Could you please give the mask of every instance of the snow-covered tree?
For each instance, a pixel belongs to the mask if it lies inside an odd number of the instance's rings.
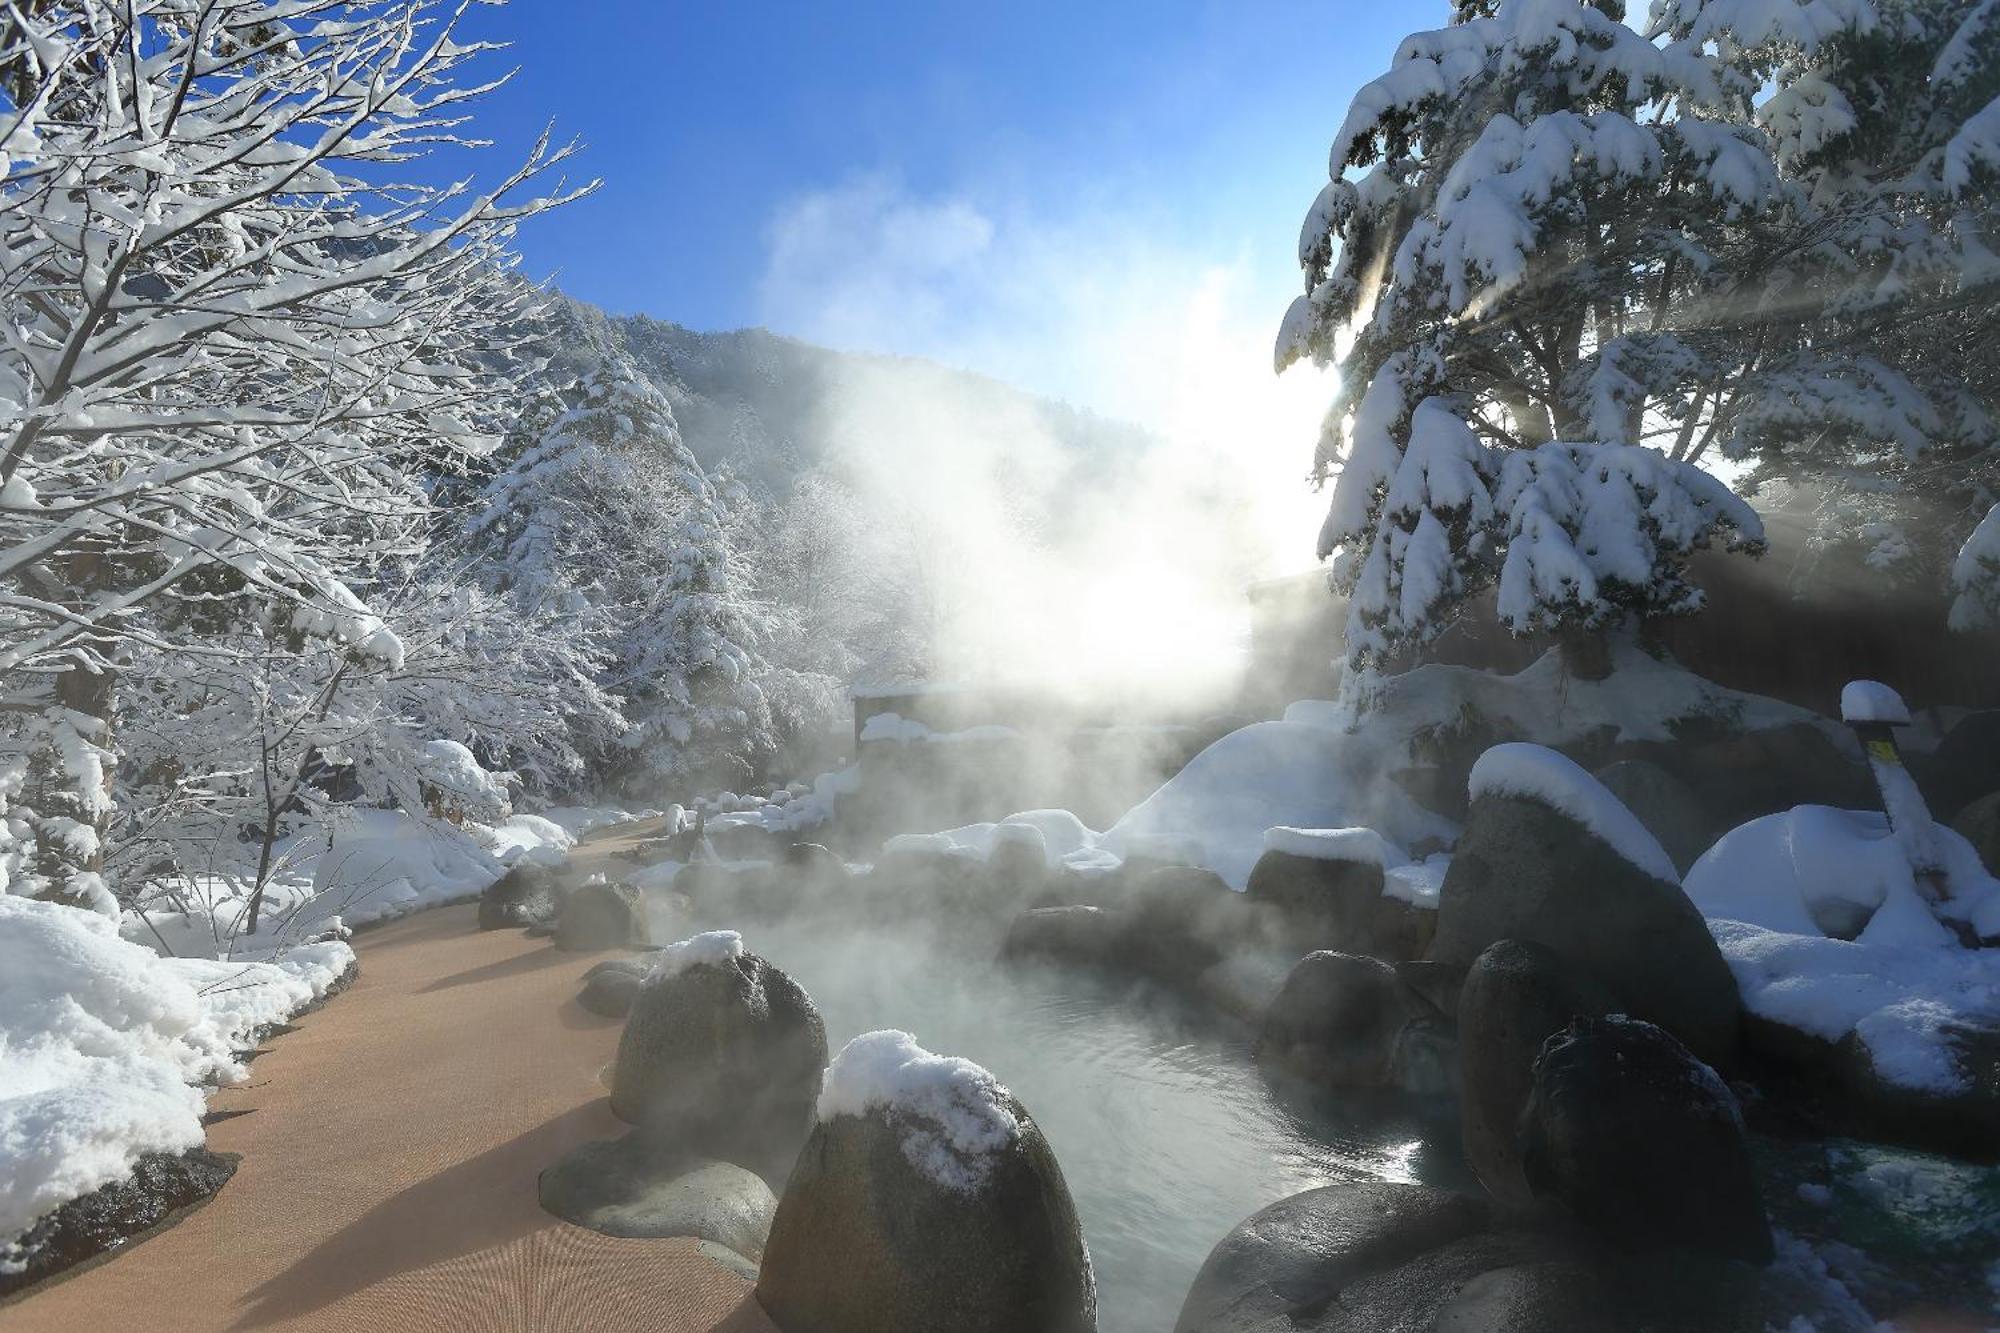
[[[427,507],[419,473],[489,446],[463,419],[485,388],[471,355],[511,310],[520,288],[505,277],[512,229],[560,199],[515,196],[567,154],[543,143],[490,190],[428,185],[411,165],[441,146],[464,144],[463,109],[488,86],[464,83],[463,66],[487,47],[456,40],[457,10],[440,14],[428,0],[134,0],[122,5],[52,2],[9,6],[0,29],[0,313],[0,658],[25,776],[12,814],[36,841],[32,888],[76,900],[105,898],[100,874],[118,675],[132,652],[203,652],[212,599],[263,598],[299,629],[372,661],[393,662],[398,648],[350,585],[349,572],[416,552]]]
[[[1406,39],[1389,73],[1360,90],[1332,146],[1331,179],[1306,218],[1299,252],[1308,283],[1279,334],[1279,366],[1303,355],[1340,365],[1343,385],[1321,437],[1318,471],[1338,474],[1320,545],[1341,587],[1356,590],[1355,650],[1363,658],[1432,636],[1461,595],[1499,576],[1505,617],[1514,628],[1600,622],[1620,608],[1657,613],[1699,605],[1682,572],[1686,551],[1714,539],[1756,546],[1755,515],[1689,466],[1716,450],[1899,484],[1957,469],[1991,448],[1982,393],[1934,355],[1940,313],[1976,310],[1989,296],[1990,190],[1984,110],[1994,96],[1990,8],[1929,0],[1676,0],[1656,6],[1650,36],[1619,22],[1622,5],[1576,0],[1497,0],[1460,6],[1453,26]],[[1566,474],[1598,480],[1595,517],[1553,521],[1578,553],[1616,571],[1617,596],[1592,598],[1562,543],[1514,556],[1522,537],[1552,532],[1548,494],[1573,490]],[[1446,489],[1421,504],[1437,453]],[[1623,451],[1641,445],[1664,456],[1651,463]],[[1412,450],[1421,416],[1434,441]]]
[[[571,403],[546,432],[492,479],[469,524],[468,534],[491,586],[528,610],[562,615],[605,654],[601,685],[619,700],[628,724],[615,733],[579,736],[602,779],[655,798],[665,784],[720,770],[735,781],[774,745],[769,707],[760,686],[769,669],[758,651],[768,616],[735,563],[731,530],[741,524],[679,435],[669,403],[629,362],[615,353],[564,392]]]

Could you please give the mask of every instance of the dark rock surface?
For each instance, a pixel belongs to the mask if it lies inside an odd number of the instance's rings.
[[[568,891],[554,870],[545,866],[523,862],[512,867],[481,893],[477,914],[478,928],[484,930],[554,924],[562,910]]]
[[[1093,905],[1032,908],[1014,919],[1000,950],[1003,958],[1044,957],[1091,964],[1105,964],[1113,959],[1118,941],[1117,924],[1111,914]]]
[[[582,987],[578,996],[578,1004],[587,1011],[605,1017],[624,1017],[630,1010],[650,964],[640,960],[606,960],[595,965],[584,974]]]
[[[1644,759],[1626,759],[1607,765],[1593,776],[1631,811],[1663,847],[1679,872],[1684,873],[1726,830],[1691,787],[1660,765]]]
[[[1308,955],[1294,967],[1266,1013],[1254,1047],[1258,1065],[1324,1086],[1363,1088],[1394,1086],[1397,1080],[1397,1058],[1407,1030],[1426,1016],[1424,1003],[1404,985],[1390,965],[1374,958],[1323,951]]]
[[[637,994],[622,1034],[613,1070],[611,1104],[614,1114],[683,1151],[743,1164],[772,1181],[782,1180],[810,1129],[827,1055],[823,1021],[809,997],[788,975],[756,955],[746,953],[722,963],[699,963],[678,972],[650,976]]]
[[[650,932],[642,892],[629,884],[599,881],[580,886],[567,897],[555,926],[554,943],[560,949],[585,952],[649,944]]]
[[[138,1160],[130,1177],[107,1184],[60,1206],[38,1220],[17,1242],[26,1262],[19,1271],[0,1270],[0,1297],[11,1295],[121,1245],[170,1219],[175,1213],[213,1197],[234,1174],[239,1160],[234,1154],[217,1154],[198,1148],[179,1154],[146,1154]]]
[[[1529,1210],[1535,1202],[1521,1167],[1522,1116],[1534,1085],[1534,1064],[1547,1039],[1579,1017],[1601,1017],[1617,1008],[1613,996],[1586,973],[1542,945],[1504,939],[1481,953],[1466,976],[1457,1003],[1462,1082],[1461,1131],[1466,1160],[1487,1190],[1504,1209]]]
[[[1989,793],[2000,791],[2000,710],[1985,710],[1966,715],[1953,725],[1930,755],[1910,755],[1910,765],[1935,818],[1952,822],[1966,805]]]
[[[1095,1329],[1095,1287],[1081,1231],[1062,1173],[1040,1131],[1017,1100],[1003,1098],[1021,1130],[1013,1143],[987,1154],[984,1179],[964,1190],[942,1182],[918,1164],[930,1153],[950,1151],[938,1142],[939,1129],[911,1112],[876,1110],[865,1116],[838,1115],[815,1128],[783,1190],[758,1281],[757,1298],[779,1327],[793,1333],[1082,1333]]]
[[[1535,1065],[1533,1089],[1524,1118],[1523,1169],[1535,1196],[1552,1198],[1595,1236],[1626,1250],[1685,1249],[1759,1264],[1770,1261],[1773,1244],[1736,1099],[1719,1077],[1658,1026],[1632,1020],[1582,1018],[1548,1041]]]
[[[544,1210],[575,1224],[610,1235],[632,1237],[691,1237],[712,1242],[754,1263],[761,1260],[777,1201],[766,1181],[742,1166],[683,1154],[636,1131],[618,1139],[585,1143],[543,1171],[538,1180],[538,1196]]]
[[[1430,943],[1436,914],[1383,894],[1384,872],[1378,863],[1305,857],[1278,850],[1266,850],[1254,866],[1244,894],[1251,903],[1269,906],[1283,919],[1286,941],[1306,950],[1328,950],[1398,961],[1421,958]]]
[[[1951,821],[1951,827],[1970,842],[1979,855],[1989,873],[2000,875],[2000,791],[1994,791],[1973,800],[1960,809]]]
[[[1376,1182],[1329,1185],[1280,1200],[1244,1220],[1208,1255],[1185,1300],[1173,1333],[1244,1333],[1305,1327],[1349,1285],[1370,1274],[1396,1268],[1450,1242],[1485,1229],[1490,1214],[1480,1198],[1424,1187]]]
[[[1740,1041],[1741,1005],[1736,983],[1700,914],[1677,885],[1654,878],[1565,815],[1534,799],[1487,795],[1473,802],[1441,893],[1433,960],[1468,966],[1488,947],[1504,938],[1539,943],[1566,958],[1613,992],[1627,1012],[1666,1028],[1707,1061],[1726,1064]]]

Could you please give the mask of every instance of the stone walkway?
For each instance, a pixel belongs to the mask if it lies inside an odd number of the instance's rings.
[[[0,1326],[14,1333],[36,1330],[564,1330],[756,1333],[772,1330],[743,1280],[698,1254],[693,1241],[609,1238],[553,1219],[536,1204],[536,1173],[578,1143],[623,1132],[609,1111],[598,1072],[614,1056],[619,1024],[581,1011],[573,997],[592,956],[564,953],[515,931],[477,932],[470,905],[425,912],[356,937],[362,973],[349,990],[266,1046],[247,1083],[212,1097],[209,1147],[244,1157],[236,1175],[213,1200],[167,1230],[0,1310]]]

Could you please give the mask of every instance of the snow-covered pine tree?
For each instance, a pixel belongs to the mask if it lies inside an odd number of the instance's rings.
[[[620,702],[627,725],[578,737],[600,779],[642,797],[661,798],[663,786],[721,768],[733,782],[772,748],[769,710],[758,683],[766,669],[757,651],[761,608],[732,568],[729,513],[708,477],[681,439],[668,400],[622,354],[607,349],[601,362],[563,392],[570,404],[546,432],[492,479],[467,528],[488,584],[529,610],[554,611],[601,646],[607,660],[601,683]]]
[[[1755,514],[1690,465],[1715,450],[1764,458],[1766,476],[1806,473],[1903,491],[1933,515],[1943,499],[1961,536],[1991,503],[1990,363],[1962,378],[1941,344],[1990,318],[1993,115],[1993,5],[1929,0],[1855,0],[1855,4],[1680,0],[1658,6],[1650,38],[1618,22],[1619,4],[1544,0],[1461,3],[1452,27],[1408,38],[1389,73],[1360,91],[1332,148],[1331,175],[1300,235],[1308,291],[1289,311],[1277,347],[1280,367],[1302,354],[1341,365],[1344,386],[1321,435],[1319,473],[1340,469],[1321,543],[1339,586],[1355,592],[1352,650],[1359,661],[1432,638],[1463,594],[1498,576],[1504,617],[1515,630],[1604,623],[1622,610],[1676,611],[1700,604],[1683,573],[1687,551],[1716,538],[1756,546]],[[1419,407],[1429,401],[1458,416],[1493,454],[1482,462],[1449,430],[1450,454],[1491,483],[1492,516],[1482,523],[1460,488],[1424,504],[1428,446],[1411,452]],[[1642,444],[1665,454],[1658,462],[1614,452]]]
[[[9,8],[0,35],[0,151],[9,165],[0,198],[0,666],[15,727],[0,786],[20,789],[9,813],[35,845],[28,888],[75,901],[109,902],[101,874],[119,668],[134,647],[181,652],[199,644],[208,581],[286,608],[294,626],[386,662],[398,647],[350,588],[345,573],[410,551],[425,503],[411,472],[486,446],[460,412],[484,388],[461,352],[509,314],[507,242],[517,224],[559,200],[514,197],[567,154],[543,144],[487,193],[429,185],[396,168],[463,139],[464,65],[486,47],[456,41],[456,19],[425,0],[363,5],[256,0],[138,0],[115,6],[55,1]]]
[[[1686,337],[1667,314],[1710,293],[1717,272],[1786,202],[1756,128],[1727,119],[1723,66],[1691,48],[1653,45],[1619,20],[1616,4],[1568,0],[1497,0],[1460,6],[1453,26],[1406,39],[1390,71],[1358,93],[1331,149],[1331,179],[1308,214],[1299,245],[1308,289],[1287,314],[1276,352],[1280,369],[1301,355],[1340,365],[1343,388],[1327,417],[1315,466],[1322,477],[1339,466],[1319,553],[1333,557],[1336,585],[1353,596],[1349,652],[1359,664],[1434,638],[1467,594],[1500,578],[1503,616],[1514,630],[1602,625],[1627,611],[1669,612],[1699,604],[1681,572],[1688,552],[1718,536],[1753,545],[1761,535],[1753,512],[1685,461],[1694,449],[1676,438],[1737,351],[1726,341]],[[1665,442],[1675,455],[1623,452]]]
[[[1767,139],[1787,187],[1798,199],[1798,224],[1775,234],[1747,260],[1768,275],[1745,331],[1758,351],[1737,400],[1718,426],[1724,448],[1757,461],[1752,482],[1802,482],[1831,497],[1821,508],[1833,531],[1862,545],[1870,565],[1933,585],[1948,573],[1960,599],[1953,621],[1971,628],[1978,605],[2000,601],[1973,534],[2000,498],[2000,362],[1989,337],[2000,312],[2000,5],[1989,0],[1876,0],[1840,5],[1774,5],[1734,0],[1662,0],[1652,22],[1663,41],[1712,47]]]

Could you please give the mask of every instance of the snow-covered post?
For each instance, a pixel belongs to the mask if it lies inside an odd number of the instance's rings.
[[[1917,884],[1934,903],[1948,896],[1944,866],[1933,835],[1933,821],[1921,792],[1903,762],[1894,737],[1894,728],[1911,723],[1907,708],[1897,691],[1885,684],[1870,680],[1855,680],[1844,686],[1841,697],[1842,718],[1852,728],[1861,742],[1894,837],[1904,849]]]

